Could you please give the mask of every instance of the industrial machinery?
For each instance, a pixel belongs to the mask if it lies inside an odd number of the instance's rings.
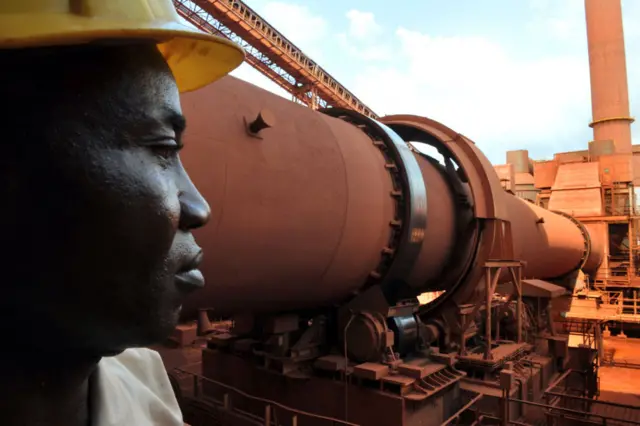
[[[563,174],[536,173],[526,154],[509,153],[507,166],[494,167],[470,139],[431,119],[409,115],[378,117],[239,0],[175,1],[181,14],[202,29],[220,32],[234,39],[239,31],[252,42],[252,63],[292,93],[308,109],[231,77],[181,98],[189,122],[182,159],[196,185],[211,204],[213,221],[196,235],[206,254],[203,269],[208,285],[184,304],[184,321],[172,338],[180,345],[178,352],[162,351],[187,421],[193,426],[226,425],[344,425],[381,426],[513,424],[613,424],[610,418],[588,412],[598,391],[598,366],[601,353],[600,323],[582,322],[580,315],[566,318],[572,295],[589,288],[609,262],[608,235],[576,211],[574,193],[561,190],[587,189],[592,198],[602,187],[575,188]],[[621,80],[618,35],[619,1],[587,0],[592,84]],[[617,93],[597,89],[593,92],[596,139],[606,137],[606,128],[614,133],[611,149],[632,157],[625,141],[629,110],[601,107],[621,100]],[[208,20],[207,13],[215,13],[219,21]],[[269,52],[265,53],[254,47],[262,43]]]
[[[378,121],[348,110],[334,109],[315,112],[228,76],[216,85],[183,96],[183,109],[189,120],[183,161],[196,185],[211,204],[214,222],[196,235],[207,256],[202,269],[210,284],[185,303],[184,315],[194,317],[201,308],[233,319],[233,328],[212,335],[202,355],[202,376],[261,399],[330,418],[364,425],[439,424],[458,410],[462,377],[496,377],[508,362],[530,362],[538,330],[529,325],[545,313],[526,310],[523,298],[573,286],[579,270],[594,271],[600,264],[603,248],[592,240],[587,229],[569,216],[548,211],[505,192],[488,160],[469,139],[430,119],[412,116],[390,116]],[[548,384],[567,354],[557,349],[554,356],[536,363],[550,365],[536,385]],[[263,403],[244,399],[233,406],[248,413],[263,412]],[[223,401],[226,390],[205,381],[202,392]],[[432,302],[421,306],[416,297],[423,292],[444,292]],[[498,284],[508,282],[507,299],[494,298]],[[428,156],[415,147],[425,144],[435,149],[438,155]],[[545,279],[557,283],[540,285],[524,278]],[[300,424],[319,424],[310,419]]]

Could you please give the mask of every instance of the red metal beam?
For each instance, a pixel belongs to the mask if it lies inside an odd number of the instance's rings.
[[[238,43],[248,52],[247,60],[251,65],[292,95],[296,99],[312,108],[325,107],[339,107],[351,109],[373,118],[377,118],[376,114],[336,80],[267,22],[240,0],[173,0],[177,10],[185,19],[198,28],[204,31],[221,35]]]

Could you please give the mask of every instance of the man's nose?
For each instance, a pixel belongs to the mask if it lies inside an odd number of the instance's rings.
[[[203,226],[209,221],[211,214],[210,206],[197,189],[185,170],[182,177],[183,183],[179,198],[181,211],[179,226],[181,230],[192,230]]]

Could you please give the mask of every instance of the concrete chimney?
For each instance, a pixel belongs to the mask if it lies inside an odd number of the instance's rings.
[[[630,124],[634,121],[630,116],[624,39],[622,17],[621,0],[585,0],[585,9],[589,58],[593,122],[589,124],[593,129],[595,141],[613,140],[616,153],[632,153],[632,148]]]

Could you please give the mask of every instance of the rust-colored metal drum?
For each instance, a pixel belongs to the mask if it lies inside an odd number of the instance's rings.
[[[203,271],[208,284],[186,302],[184,313],[189,316],[199,308],[212,308],[219,314],[268,312],[316,308],[339,304],[371,285],[383,285],[405,296],[436,290],[449,290],[459,285],[469,268],[475,268],[482,222],[490,210],[510,223],[516,258],[527,261],[524,276],[542,278],[560,277],[584,265],[589,252],[585,230],[571,219],[540,208],[505,193],[488,161],[465,137],[454,147],[447,136],[433,133],[457,153],[458,170],[447,160],[439,161],[411,149],[393,130],[373,120],[337,110],[318,113],[229,76],[213,85],[182,96],[183,107],[188,123],[182,160],[194,182],[212,207],[212,222],[195,234],[205,253]],[[493,207],[479,207],[487,197],[492,198]],[[476,180],[485,175],[486,182]]]
[[[569,219],[509,194],[505,194],[504,201],[506,203],[509,214],[512,232],[515,258],[527,261],[522,274],[527,278],[554,278],[562,276],[579,268],[583,264],[585,256],[585,237],[579,227]]]
[[[298,309],[318,306],[338,300],[357,290],[380,260],[381,250],[387,245],[394,206],[391,196],[391,183],[382,154],[360,129],[342,121],[315,112],[228,76],[210,87],[182,96],[183,107],[188,123],[182,160],[191,177],[212,208],[212,222],[195,234],[205,253],[203,269],[207,282],[206,288],[190,299],[185,308],[210,307],[219,312]],[[276,120],[272,128],[265,129],[253,136],[246,131],[245,121],[252,122],[265,107]]]

